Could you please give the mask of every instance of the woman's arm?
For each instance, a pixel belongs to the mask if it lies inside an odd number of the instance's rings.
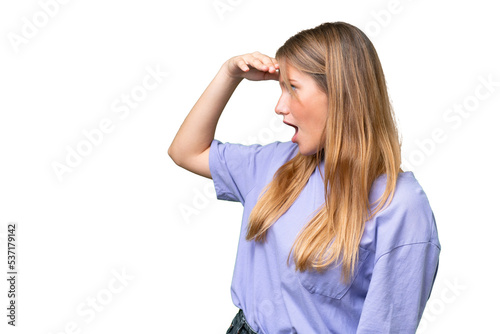
[[[205,90],[185,119],[173,140],[168,150],[168,154],[176,164],[194,173],[211,178],[209,167],[209,150],[219,118],[224,108],[237,86],[243,79],[254,80],[278,80],[279,76],[277,70],[278,64],[275,59],[257,52],[234,57],[225,62],[209,85]]]
[[[418,242],[397,247],[379,258],[374,267],[356,334],[382,334],[391,333],[412,334],[416,332],[426,304],[432,290],[438,268],[440,249],[440,245],[430,242]]]

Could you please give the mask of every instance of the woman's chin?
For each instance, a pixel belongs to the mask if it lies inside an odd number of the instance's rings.
[[[309,156],[313,155],[318,151],[315,149],[313,149],[305,147],[301,147],[300,143],[298,143],[299,148],[299,152],[303,155],[305,156]]]
[[[308,156],[314,155],[318,153],[318,147],[316,146],[307,146],[298,142],[297,141],[298,148],[301,155]],[[320,151],[323,150],[323,145],[321,145]]]

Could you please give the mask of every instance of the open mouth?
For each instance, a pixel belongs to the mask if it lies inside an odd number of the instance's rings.
[[[298,131],[298,127],[292,124],[285,121],[283,121],[283,123],[292,127],[295,129],[295,133],[291,140],[293,143],[297,143],[296,142]]]

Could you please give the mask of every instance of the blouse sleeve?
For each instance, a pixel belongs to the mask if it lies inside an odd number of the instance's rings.
[[[398,247],[383,255],[379,258],[374,267],[371,280],[358,327],[357,334],[383,334],[393,333],[406,334],[415,334],[426,303],[430,295],[437,271],[440,246],[430,242],[409,244]]]
[[[244,204],[246,196],[259,180],[272,171],[273,158],[279,142],[266,145],[247,145],[224,143],[214,139],[211,144],[209,156],[209,166],[213,181],[216,193],[218,199],[232,201],[237,201]]]

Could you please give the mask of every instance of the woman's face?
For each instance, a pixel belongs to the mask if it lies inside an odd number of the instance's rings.
[[[286,124],[295,128],[295,134],[292,138],[292,142],[297,143],[301,154],[306,155],[311,155],[317,152],[318,148],[323,148],[324,144],[321,140],[322,132],[325,126],[327,116],[328,104],[327,96],[318,86],[311,76],[298,70],[289,64],[286,69],[289,81],[297,97],[294,97],[287,89],[280,75],[279,81],[282,93],[275,109],[276,113],[284,116],[283,122]]]

